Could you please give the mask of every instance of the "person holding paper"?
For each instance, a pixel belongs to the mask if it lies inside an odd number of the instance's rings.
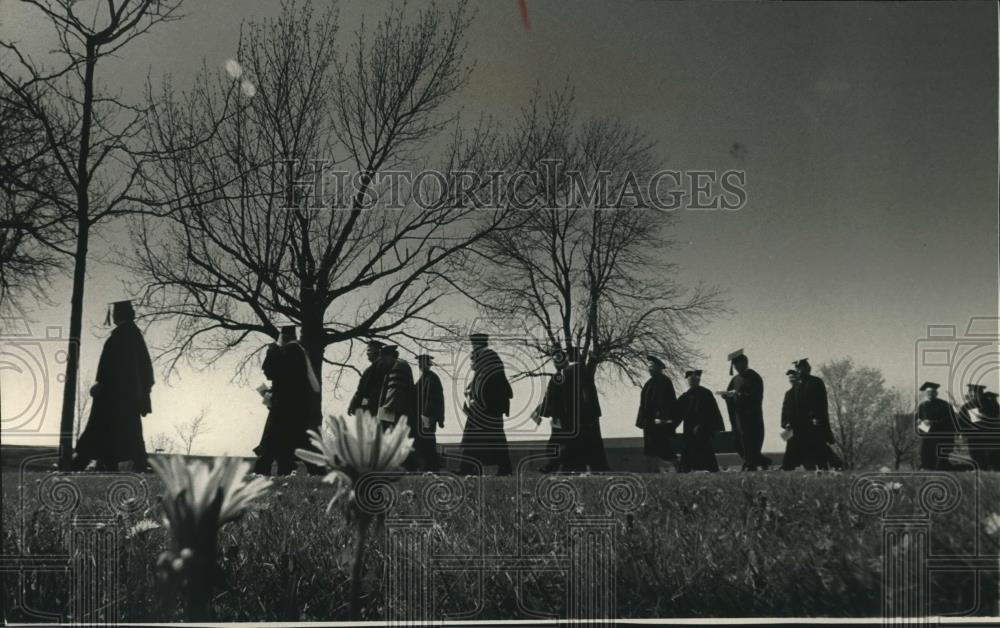
[[[785,392],[781,415],[782,438],[786,443],[786,448],[782,463],[781,470],[793,470],[802,462],[801,447],[802,441],[796,438],[794,427],[796,406],[797,400],[796,395],[799,378],[798,370],[790,369],[785,372],[791,387]]]
[[[927,398],[918,405],[915,417],[921,445],[920,450],[920,468],[926,470],[949,470],[951,467],[948,456],[953,447],[955,431],[955,418],[951,405],[937,397],[940,384],[933,382],[924,382],[919,389]]]
[[[730,365],[730,374],[735,369],[736,375],[732,377],[726,392],[720,394],[726,402],[739,454],[743,460],[743,470],[755,471],[760,468],[766,469],[772,461],[761,454],[765,434],[762,407],[764,385],[762,379],[758,373],[749,367],[748,359],[743,350],[739,349],[727,355]]]

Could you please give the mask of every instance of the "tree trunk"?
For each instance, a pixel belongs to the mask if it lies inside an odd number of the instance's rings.
[[[76,406],[76,388],[78,379],[82,323],[82,311],[89,237],[89,228],[86,222],[81,222],[77,239],[72,288],[69,337],[64,382],[63,401],[60,424],[59,457],[59,468],[63,471],[69,471],[72,465],[74,422]]]
[[[322,397],[322,385],[323,357],[325,349],[325,343],[322,311],[318,312],[304,311],[302,319],[301,343],[307,354],[315,374],[320,383],[320,400]]]
[[[72,468],[74,417],[81,341],[83,300],[85,284],[90,222],[89,203],[89,191],[90,175],[88,160],[91,150],[91,129],[94,97],[93,90],[97,51],[96,43],[88,39],[86,46],[86,60],[84,68],[83,93],[81,104],[81,125],[79,145],[77,156],[75,189],[77,200],[77,235],[71,303],[69,341],[64,382],[64,393],[60,427],[59,468],[65,472]]]

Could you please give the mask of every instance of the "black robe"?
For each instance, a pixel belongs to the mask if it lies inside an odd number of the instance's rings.
[[[380,356],[363,371],[357,389],[348,406],[348,414],[352,415],[359,409],[363,409],[373,416],[377,415],[379,401],[386,376],[394,363],[393,359]]]
[[[405,415],[412,429],[417,420],[416,393],[411,367],[404,359],[395,359],[390,363],[382,385],[378,402],[378,417],[384,422],[394,424]]]
[[[602,412],[595,384],[589,370],[582,363],[571,363],[550,379],[540,415],[553,418],[559,427],[553,429],[553,438],[549,441],[560,448],[559,466],[565,471],[581,471],[589,468],[594,471],[606,471],[608,466],[600,429],[600,417]]]
[[[763,380],[754,370],[748,368],[732,378],[726,390],[735,394],[735,398],[727,397],[726,403],[738,451],[744,462],[744,468],[755,468],[766,463],[761,454],[765,433],[762,408],[763,392]]]
[[[947,457],[951,450],[950,444],[954,441],[955,423],[954,413],[950,404],[939,398],[925,400],[919,404],[915,416],[918,425],[924,421],[930,423],[927,433],[918,431],[921,444],[920,451],[920,464],[922,469],[929,470],[946,470],[951,467]]]
[[[151,360],[141,332],[132,320],[117,325],[105,343],[100,357],[96,378],[98,387],[94,394],[89,420],[77,444],[77,457],[81,460],[96,460],[114,463],[130,460],[145,464],[146,457],[141,418],[151,412],[150,392],[154,382]]]
[[[663,458],[665,460],[674,460],[676,456],[673,451],[671,441],[679,422],[676,408],[677,400],[672,381],[663,372],[651,376],[643,386],[640,397],[640,404],[635,426],[643,430],[644,455]]]
[[[698,470],[719,471],[712,445],[712,437],[715,432],[724,430],[723,419],[717,402],[712,392],[700,385],[689,389],[681,395],[677,402],[678,413],[683,421],[683,432],[686,438],[686,447],[681,459],[681,470],[686,471]]]
[[[786,458],[792,459],[783,461],[782,467],[786,469],[801,465],[809,469],[818,468],[840,467],[840,463],[830,446],[834,441],[829,415],[827,393],[823,379],[810,375],[804,375],[799,383],[794,386],[786,396],[790,395],[789,403],[790,409],[787,413],[783,412],[783,423],[787,423],[794,432],[786,447]]]
[[[465,389],[466,402],[463,408],[466,418],[462,440],[462,456],[477,461],[482,465],[496,464],[500,474],[510,474],[511,464],[503,423],[505,415],[510,413],[510,402],[513,392],[505,373],[504,365],[497,354],[490,348],[482,348],[474,351],[472,377]],[[462,461],[462,472],[473,472],[476,466],[470,461]]]
[[[963,404],[959,412],[958,422],[963,435],[969,446],[969,454],[980,470],[1000,470],[1000,408],[995,397],[985,395]],[[977,412],[982,418],[978,422],[972,420],[972,412]]]
[[[438,375],[430,370],[422,372],[415,386],[416,394],[415,431],[412,435],[414,439],[414,452],[409,463],[410,468],[416,468],[419,464],[427,471],[438,471],[440,467],[440,462],[437,450],[436,435],[436,430],[439,425],[443,426],[445,413],[443,388]],[[425,424],[423,417],[429,419]]]
[[[431,370],[424,371],[416,383],[417,395],[417,414],[432,419],[428,430],[433,433],[438,425],[443,426],[445,415],[445,403],[443,389],[439,376]]]
[[[307,430],[318,430],[321,422],[320,392],[313,389],[308,373],[307,355],[303,347],[297,342],[290,342],[282,346],[275,344],[269,346],[262,367],[264,374],[271,382],[271,405],[260,442],[254,451],[259,457],[284,461],[293,459],[295,449],[310,447]]]

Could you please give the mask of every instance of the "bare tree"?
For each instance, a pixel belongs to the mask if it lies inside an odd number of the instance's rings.
[[[463,38],[470,19],[463,4],[448,14],[432,6],[409,21],[404,9],[393,10],[375,26],[362,25],[347,52],[340,52],[335,13],[315,17],[310,6],[286,5],[278,18],[245,25],[238,47],[238,61],[228,65],[228,75],[203,73],[182,99],[166,88],[162,113],[150,127],[154,144],[166,150],[172,138],[191,136],[215,119],[229,96],[239,94],[242,104],[212,140],[184,151],[164,150],[170,157],[157,164],[157,185],[201,200],[172,212],[167,229],[136,220],[137,253],[128,264],[143,281],[146,306],[158,318],[174,321],[174,341],[159,354],[173,367],[181,358],[208,365],[237,347],[250,345],[242,357],[244,367],[263,345],[247,343],[251,338],[276,337],[281,324],[289,322],[302,328],[302,341],[318,374],[324,363],[348,366],[325,353],[329,346],[365,338],[401,335],[419,340],[417,325],[436,326],[429,316],[443,293],[439,270],[447,260],[504,224],[511,211],[484,212],[455,202],[453,188],[446,184],[428,203],[413,203],[412,188],[404,196],[403,209],[389,211],[386,187],[378,183],[380,173],[436,167],[443,171],[480,171],[503,160],[512,145],[498,140],[495,126],[484,123],[466,132],[445,105],[468,79]],[[288,184],[318,177],[331,167],[346,173],[350,186],[326,188]],[[437,160],[431,146],[444,146]]]
[[[687,338],[698,326],[724,309],[717,292],[699,285],[686,290],[677,280],[678,269],[666,260],[671,244],[668,237],[674,216],[644,206],[639,199],[620,199],[619,193],[646,185],[658,166],[652,141],[642,132],[613,119],[578,120],[571,107],[571,94],[565,92],[554,95],[545,106],[546,134],[532,137],[534,151],[525,156],[526,183],[518,188],[518,202],[529,209],[525,223],[515,230],[495,231],[474,247],[475,258],[464,266],[480,270],[469,274],[462,286],[484,312],[498,320],[517,320],[541,331],[525,341],[541,355],[548,355],[554,347],[576,346],[592,376],[603,363],[634,382],[639,379],[645,353],[656,352],[673,368],[684,368],[697,354]]]
[[[76,13],[84,8],[74,0],[23,0],[53,27],[58,42],[55,49],[46,59],[52,66],[33,60],[17,42],[0,41],[6,63],[0,67],[0,82],[9,93],[4,97],[23,110],[44,136],[44,150],[51,158],[60,181],[71,191],[61,195],[26,178],[18,179],[21,191],[43,200],[51,209],[69,217],[73,238],[68,247],[55,242],[49,243],[74,260],[66,368],[60,426],[60,468],[69,469],[71,463],[74,413],[81,341],[82,312],[87,260],[92,229],[110,218],[142,209],[134,192],[143,167],[134,143],[147,112],[121,100],[117,95],[102,90],[97,76],[104,59],[117,54],[159,24],[176,19],[179,0],[110,0],[94,4],[93,16]]]
[[[822,364],[818,369],[827,386],[830,409],[831,425],[846,469],[857,469],[882,462],[887,456],[887,443],[884,435],[885,423],[891,420],[898,408],[894,403],[894,393],[886,388],[883,374],[876,368],[856,365],[850,357]]]
[[[209,428],[204,423],[206,411],[204,407],[199,413],[189,421],[175,426],[175,434],[181,449],[185,455],[190,455],[195,441],[200,436],[209,432]]]
[[[893,468],[899,470],[904,463],[912,468],[916,468],[919,459],[920,441],[915,428],[915,421],[914,412],[906,395],[896,389],[888,391],[891,413],[885,417],[883,424],[883,436],[893,459]]]
[[[19,312],[22,307],[21,299],[26,297],[47,302],[46,293],[52,274],[62,268],[65,258],[54,249],[66,246],[72,235],[65,227],[67,215],[49,197],[64,198],[69,188],[58,176],[52,152],[48,148],[43,128],[21,104],[4,82],[0,82],[0,313],[11,314]]]

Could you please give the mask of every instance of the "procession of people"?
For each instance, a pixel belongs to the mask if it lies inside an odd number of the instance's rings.
[[[642,452],[656,471],[718,471],[719,435],[727,432],[717,396],[722,399],[728,414],[731,440],[727,448],[740,456],[743,471],[768,470],[772,461],[761,453],[765,435],[763,378],[749,366],[749,356],[741,349],[727,354],[731,378],[726,390],[713,392],[701,385],[702,369],[685,370],[686,390],[678,396],[664,361],[655,355],[646,356],[649,378],[641,388],[635,425],[642,433]],[[98,470],[114,470],[120,462],[131,462],[134,469],[143,470],[148,466],[141,419],[151,412],[152,363],[129,300],[111,305],[107,323],[115,326],[100,356],[90,418],[77,444],[73,469],[82,470],[95,462]],[[367,412],[386,430],[404,421],[413,439],[413,450],[403,467],[409,471],[438,472],[443,466],[435,432],[446,424],[445,394],[431,354],[417,355],[418,380],[397,347],[372,338],[367,344],[368,364],[348,405],[348,413]],[[284,326],[266,350],[261,369],[271,386],[260,388],[269,411],[256,449],[255,473],[286,475],[296,467],[295,448],[311,448],[306,432],[319,429],[321,421],[321,387],[308,352],[297,338],[295,326]],[[553,366],[542,401],[531,415],[537,423],[547,417],[552,427],[541,472],[601,472],[610,470],[601,430],[602,413],[593,366],[581,358],[579,348],[554,346],[549,353]],[[1000,410],[996,393],[971,383],[959,409],[938,397],[939,383],[925,381],[919,390],[926,396],[913,413],[920,443],[919,467],[940,472],[963,467],[951,460],[961,437],[967,446],[969,467],[1000,471]],[[502,359],[489,345],[489,335],[475,332],[468,337],[470,370],[464,390],[464,426],[456,460],[460,474],[480,474],[492,467],[497,475],[509,475],[514,471],[505,429],[514,393]],[[780,428],[786,446],[780,469],[841,469],[844,465],[836,451],[825,382],[813,374],[808,358],[793,361],[781,407]],[[305,465],[311,475],[324,470]]]

